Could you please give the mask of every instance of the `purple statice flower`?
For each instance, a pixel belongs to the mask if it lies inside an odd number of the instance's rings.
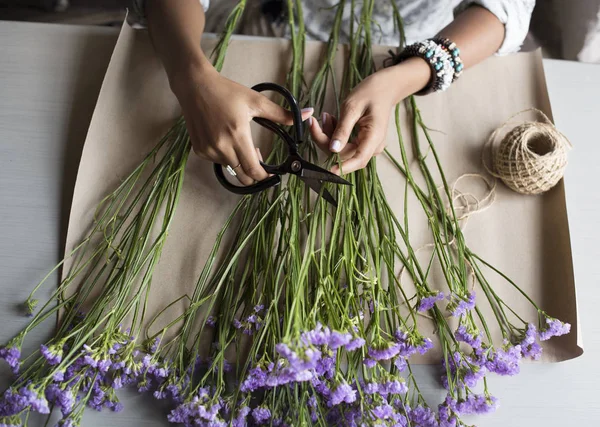
[[[372,409],[372,415],[373,415],[375,419],[384,420],[391,418],[391,417],[394,412],[394,411],[393,407],[386,402],[382,404],[377,406]]]
[[[271,412],[267,407],[263,406],[255,407],[252,411],[252,417],[257,425],[261,425],[267,423],[271,417]]]
[[[427,296],[420,299],[417,311],[421,312],[425,312],[433,308],[436,302],[444,299],[444,294],[439,291],[433,293],[429,293]]]
[[[369,347],[368,352],[369,357],[375,361],[388,360],[393,358],[400,352],[401,346],[397,343],[387,343],[377,346]]]
[[[407,359],[406,358],[402,356],[399,356],[395,358],[393,362],[396,367],[399,371],[403,371],[408,365]]]
[[[371,358],[366,358],[363,360],[363,364],[368,368],[372,369],[377,363],[377,361]]]
[[[463,342],[469,345],[474,349],[481,348],[482,344],[482,338],[481,334],[476,332],[469,329],[464,325],[460,325],[455,332],[455,337],[459,342]]]
[[[149,349],[149,353],[151,354],[155,354],[161,342],[161,337],[159,336],[157,336],[153,341]]]
[[[232,324],[235,329],[239,329],[242,328],[243,325],[242,324],[238,319],[234,319],[232,323]]]
[[[403,394],[408,391],[408,387],[403,380],[393,379],[388,380],[390,381],[382,382],[379,386],[379,395],[386,396],[390,394]]]
[[[521,348],[522,356],[524,357],[528,357],[533,360],[539,360],[541,356],[542,352],[542,348],[536,341],[538,336],[536,327],[532,323],[528,324],[524,334],[522,340],[519,344]]]
[[[216,318],[213,316],[211,315],[207,317],[205,321],[206,326],[213,327],[216,325]]]
[[[553,337],[560,336],[570,333],[571,325],[568,323],[564,323],[557,319],[549,317],[546,317],[545,320],[546,323],[545,328],[540,330],[539,337],[541,341],[545,341]]]
[[[438,427],[438,424],[435,413],[429,408],[420,405],[407,411],[408,417],[412,424],[421,427]]]
[[[460,415],[479,414],[493,413],[498,406],[498,399],[489,395],[483,395],[469,394],[467,398],[458,402],[456,405],[456,413]]]
[[[454,352],[448,360],[449,367],[455,381],[455,386],[462,389],[466,386],[469,387],[475,387],[480,380],[484,377],[487,372],[487,369],[485,365],[486,361],[485,359],[475,359],[460,352]],[[445,373],[442,377],[442,384],[447,390],[449,387],[449,382]],[[442,359],[442,366],[446,369],[446,361]]]
[[[467,295],[466,299],[458,294],[452,293],[449,296],[450,302],[447,308],[451,313],[455,317],[459,317],[474,309],[476,302],[476,295],[474,290]]]
[[[365,341],[363,338],[359,337],[355,337],[345,345],[346,350],[349,351],[354,351],[358,349],[363,347],[365,345]]]
[[[317,363],[323,354],[319,350],[311,348],[305,348],[302,355],[300,356],[289,348],[286,344],[280,343],[275,346],[276,351],[288,361],[291,368],[297,372],[316,368]]]
[[[75,395],[71,389],[67,389],[63,388],[56,384],[50,384],[45,391],[46,399],[52,404],[59,408],[64,416],[69,415],[72,411],[74,407],[76,400]]]
[[[30,407],[31,411],[37,412],[41,414],[49,414],[50,411],[47,399],[41,394],[37,391],[33,389],[30,385],[29,387],[22,387],[19,391],[20,396],[22,399],[24,407]]]
[[[104,373],[108,372],[113,362],[109,359],[100,359],[102,360],[98,360],[96,366],[99,372]]]
[[[242,383],[240,389],[243,393],[253,392],[260,389],[264,387],[266,383],[268,374],[264,371],[258,366],[249,370],[249,372],[246,378]]]
[[[248,415],[251,411],[249,407],[244,405],[240,408],[238,408],[236,418],[232,419],[231,423],[232,427],[246,427],[247,423],[247,419]]]
[[[521,348],[520,345],[510,346],[506,342],[504,348],[495,351],[490,359],[486,363],[486,368],[490,371],[503,376],[512,376],[518,374],[520,370],[520,363],[522,356]]]
[[[264,309],[264,305],[260,304],[259,304],[257,305],[253,308],[253,311],[256,313],[261,313]]]
[[[62,350],[59,346],[53,345],[49,347],[43,344],[40,347],[40,351],[42,355],[46,360],[49,365],[52,366],[59,364],[62,360]]]
[[[353,403],[356,399],[356,391],[350,385],[345,382],[341,382],[334,390],[331,391],[328,402],[328,406],[334,406],[338,405],[343,402],[348,403]]]
[[[348,333],[344,333],[335,331],[332,331],[329,338],[328,345],[332,350],[336,350],[340,347],[348,345],[352,340],[352,335]]]
[[[7,345],[0,348],[0,359],[5,360],[10,367],[12,371],[15,375],[18,374],[20,367],[20,360],[21,354],[20,347],[10,342]]]
[[[310,345],[319,346],[328,344],[331,333],[330,329],[328,327],[324,327],[318,322],[314,329],[309,331],[303,332],[301,335],[301,340],[304,345]]]
[[[316,423],[317,422],[319,418],[318,405],[317,400],[315,395],[311,395],[308,400],[307,403],[310,410],[311,422]]]
[[[331,379],[335,372],[336,364],[336,360],[335,356],[326,356],[319,359],[315,368],[315,371],[317,375],[325,377],[327,379]]]
[[[65,371],[63,370],[57,370],[53,375],[53,381],[58,382],[63,382],[65,377]]]

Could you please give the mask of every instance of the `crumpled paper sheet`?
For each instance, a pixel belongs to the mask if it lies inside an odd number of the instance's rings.
[[[180,108],[169,87],[165,72],[151,45],[147,32],[134,30],[124,24],[107,71],[88,133],[80,164],[70,217],[66,248],[68,253],[88,232],[97,203],[126,177],[173,124],[180,114]],[[576,298],[563,181],[556,188],[541,196],[525,196],[514,193],[498,182],[496,201],[490,208],[469,218],[465,233],[469,247],[514,280],[549,314],[572,324],[572,333],[545,343],[543,360],[552,362],[575,358],[583,353],[577,318]],[[451,183],[464,173],[485,173],[481,161],[482,146],[490,133],[516,112],[535,106],[551,116],[540,53],[534,52],[491,58],[469,70],[447,92],[418,97],[418,104],[441,158],[446,176]],[[190,155],[181,199],[161,259],[154,276],[147,319],[151,318],[169,303],[184,294],[190,295],[217,233],[240,197],[224,190],[217,182],[210,163]],[[287,40],[238,37],[231,42],[223,71],[224,75],[247,86],[268,81],[283,83],[289,65],[291,47]],[[430,252],[431,235],[417,199],[411,194],[408,200],[411,243],[425,263]],[[383,154],[376,163],[389,200],[399,218],[403,218],[404,178]],[[519,294],[494,273],[487,271],[486,275],[499,294],[518,312],[537,324],[536,314]],[[310,41],[307,45],[306,60],[307,75],[317,70],[324,44]],[[461,180],[461,191],[485,195],[485,188],[477,178]],[[392,112],[388,133],[388,148],[398,159],[400,154]],[[481,307],[496,338],[500,335],[489,306],[480,290]],[[183,299],[165,314],[157,324],[164,325],[186,309]],[[259,126],[253,127],[256,144],[272,140]],[[439,363],[440,353],[435,350],[417,362]],[[407,117],[402,108],[402,126],[405,139],[410,146]],[[433,326],[423,319],[422,331],[430,336],[435,333]],[[203,46],[207,52],[215,45],[215,38],[204,37]],[[387,47],[377,47],[374,52],[380,62],[386,55]],[[340,76],[343,68],[343,54],[339,52],[336,69]],[[430,284],[435,288],[437,282],[435,270]],[[412,170],[418,175],[418,165],[414,162]]]

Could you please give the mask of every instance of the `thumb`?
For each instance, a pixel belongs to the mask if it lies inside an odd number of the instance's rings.
[[[256,116],[264,118],[283,125],[293,125],[293,117],[292,113],[264,96],[259,94],[260,99],[257,110]],[[304,108],[301,110],[302,122],[310,118],[314,112],[314,108]]]
[[[350,107],[346,104],[341,111],[340,117],[333,133],[330,144],[330,151],[338,153],[344,149],[350,138],[353,128],[361,117],[362,113],[360,109],[352,106]]]

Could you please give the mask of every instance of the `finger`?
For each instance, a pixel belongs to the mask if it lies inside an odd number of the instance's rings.
[[[384,138],[382,141],[377,148],[376,148],[374,152],[374,156],[377,156],[384,152],[385,149],[387,145],[387,142]]]
[[[250,185],[254,183],[254,179],[253,179],[247,175],[241,165],[241,163],[234,149],[232,144],[227,144],[227,148],[221,151],[219,158],[220,158],[219,163],[225,168],[229,165],[233,169],[235,173],[235,177],[241,184],[246,185]]]
[[[330,143],[330,150],[333,152],[340,152],[345,147],[349,140],[353,129],[357,122],[361,117],[363,113],[363,109],[355,104],[346,102],[342,108],[341,114],[332,136],[332,139]]]
[[[269,99],[263,95],[258,94],[259,98],[258,99],[256,111],[253,117],[262,117],[283,125],[293,125],[293,117],[292,113]],[[308,107],[301,110],[302,122],[310,118],[314,112],[314,108]]]
[[[241,135],[237,138],[238,143],[235,147],[235,151],[238,159],[245,174],[254,180],[259,181],[268,177],[268,174],[260,164],[258,155],[256,149],[253,144],[250,134],[250,128],[245,135]]]
[[[380,145],[383,138],[378,132],[373,130],[377,128],[362,128],[357,138],[356,149],[353,155],[342,163],[341,170],[344,174],[350,173],[365,167],[373,156],[376,150]],[[337,165],[330,170],[336,174],[340,174],[340,167]]]
[[[322,125],[323,131],[331,140],[331,138],[336,127],[338,122],[336,117],[326,112],[323,112],[322,117]]]
[[[330,140],[330,136],[327,135],[321,127],[317,120],[313,119],[309,119],[309,131],[312,139],[319,147],[319,148],[329,154],[329,148],[328,150]]]

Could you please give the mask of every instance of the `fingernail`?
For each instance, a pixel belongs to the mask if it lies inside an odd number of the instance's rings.
[[[302,115],[304,115],[306,113],[310,113],[312,115],[314,112],[314,108],[310,107],[305,108],[301,109]]]
[[[337,139],[335,139],[331,141],[330,149],[334,152],[338,152],[341,148],[341,141]]]
[[[311,115],[308,120],[309,127],[312,126],[312,122],[313,118]]]
[[[327,114],[328,113],[324,112],[322,114],[322,125],[326,125],[327,119]]]

